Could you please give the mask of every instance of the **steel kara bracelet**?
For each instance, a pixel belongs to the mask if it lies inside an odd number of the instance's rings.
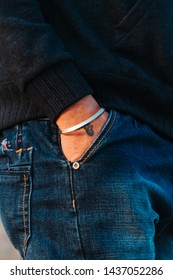
[[[103,108],[102,107],[99,111],[92,116],[86,120],[76,125],[69,128],[63,130],[59,130],[59,132],[60,134],[64,134],[75,131],[83,127],[91,122],[96,119],[104,113],[105,109]]]

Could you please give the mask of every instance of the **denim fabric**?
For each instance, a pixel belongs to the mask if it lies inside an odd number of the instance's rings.
[[[61,149],[56,126],[52,125],[47,119],[26,122],[4,131],[0,136],[1,149],[0,154],[0,207],[2,219],[7,232],[12,242],[24,259],[127,259],[173,259],[173,144],[167,139],[163,138],[151,130],[149,126],[141,123],[130,116],[111,111],[108,121],[95,141],[78,162],[74,163],[67,161]]]

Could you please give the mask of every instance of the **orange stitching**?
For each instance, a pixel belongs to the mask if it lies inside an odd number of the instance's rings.
[[[22,153],[24,151],[29,151],[33,148],[31,147],[27,147],[29,148],[23,149],[22,148],[17,150],[16,149],[16,153]]]
[[[18,150],[16,150],[16,153],[21,153],[23,149],[22,148]]]
[[[90,156],[98,147],[104,139],[111,129],[114,123],[116,118],[116,114],[115,113],[113,121],[111,122],[113,123],[111,123],[109,128],[106,132],[102,137],[98,143],[97,143],[86,157],[87,158],[83,158],[85,159],[79,164],[83,164]]]
[[[75,209],[75,199],[73,199],[72,202],[72,208]]]
[[[24,232],[24,238],[23,251],[25,255],[27,244],[27,233],[26,220],[25,205],[26,192],[27,188],[26,182],[27,178],[25,174],[23,175],[24,183],[24,188],[23,197],[22,204],[23,216]]]

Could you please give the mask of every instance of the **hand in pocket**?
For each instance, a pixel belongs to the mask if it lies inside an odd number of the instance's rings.
[[[100,117],[82,128],[73,132],[66,134],[61,134],[61,144],[62,150],[65,156],[69,161],[73,162],[80,159],[82,156],[94,141],[95,140],[105,124],[108,118],[108,113],[104,112]]]
[[[65,134],[61,133],[60,135],[61,145],[62,150],[65,156],[68,160],[72,162],[80,159],[81,157],[87,150],[93,142],[97,137],[108,118],[108,113],[103,111],[104,113],[101,112],[101,115],[99,115],[89,123],[83,127],[79,129]],[[68,129],[87,120],[93,116],[98,112],[98,114],[101,108],[97,102],[92,95],[87,95],[63,111],[56,121],[56,123],[60,130]]]

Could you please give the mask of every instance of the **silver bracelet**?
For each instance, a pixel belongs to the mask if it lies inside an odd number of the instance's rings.
[[[83,127],[99,117],[99,116],[103,114],[105,110],[104,108],[101,108],[98,112],[86,120],[76,125],[69,128],[63,130],[59,130],[60,135],[61,134],[65,134],[79,129]]]

